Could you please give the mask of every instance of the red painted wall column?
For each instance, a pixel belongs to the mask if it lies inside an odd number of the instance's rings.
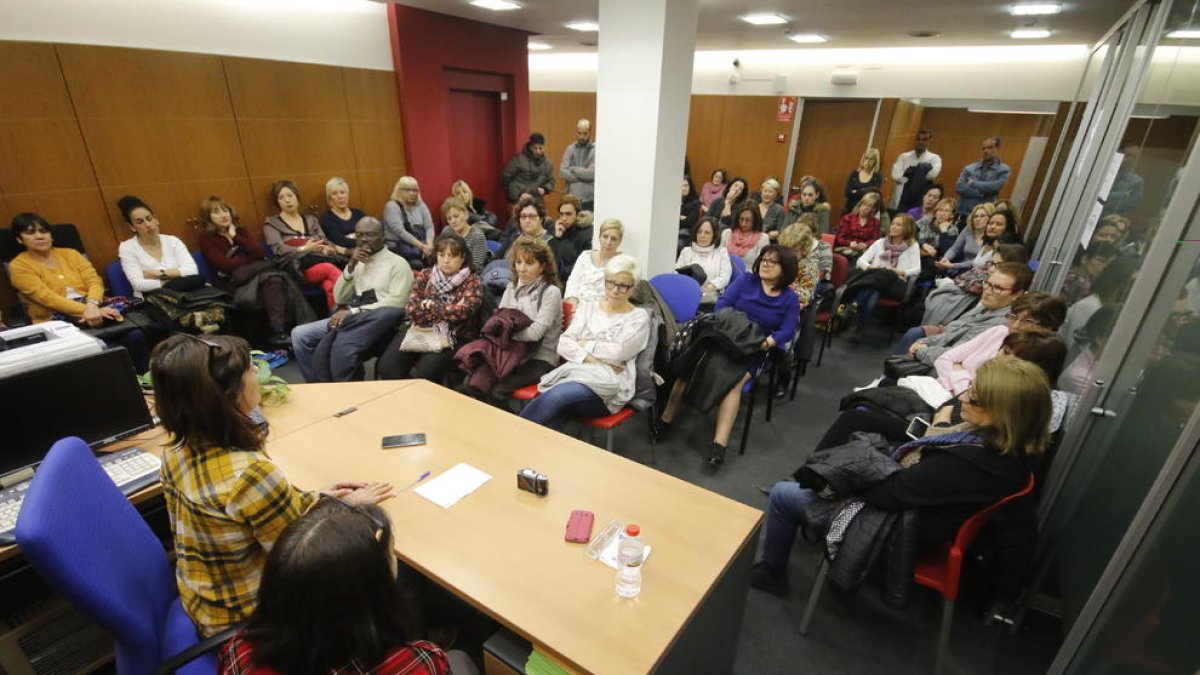
[[[458,18],[389,2],[388,12],[392,51],[402,116],[408,172],[420,182],[423,198],[438,219],[437,211],[456,177],[452,174],[450,146],[452,133],[447,108],[450,90],[445,69],[502,75],[510,78],[514,88],[500,104],[504,162],[520,150],[529,134],[529,101],[527,32]],[[492,210],[498,211],[496,202],[488,195]],[[498,176],[502,165],[495,168]]]

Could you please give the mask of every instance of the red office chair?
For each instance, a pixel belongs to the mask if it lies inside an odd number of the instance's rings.
[[[526,402],[535,398],[538,394],[538,385],[535,383],[516,389],[511,393],[511,397],[516,400]],[[562,306],[563,316],[563,321],[562,325],[564,330],[569,326],[573,313],[573,305],[564,302]]]
[[[831,299],[828,303],[823,299],[818,303],[815,318],[816,323],[824,323],[825,329],[822,334],[817,366],[821,365],[825,348],[831,347],[833,332],[833,322],[841,290],[845,287],[849,274],[849,260],[841,254],[834,253],[830,279],[831,286],[827,293]]]
[[[958,595],[964,554],[971,546],[981,529],[994,514],[1007,503],[1031,493],[1035,484],[1035,477],[1031,473],[1026,485],[1020,490],[975,513],[960,526],[954,540],[944,545],[937,551],[919,556],[916,562],[914,573],[914,583],[939,592],[943,595],[943,609],[934,674],[942,673],[947,652],[955,602]],[[802,635],[807,635],[809,625],[825,581],[830,562],[823,558],[811,595],[804,611],[798,631]]]

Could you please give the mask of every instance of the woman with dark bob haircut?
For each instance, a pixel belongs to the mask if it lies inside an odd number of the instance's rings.
[[[483,284],[473,267],[470,251],[466,241],[452,230],[446,230],[433,243],[434,259],[431,265],[416,273],[406,307],[406,313],[411,325],[392,340],[378,359],[376,367],[380,379],[425,379],[441,385],[444,376],[454,363],[453,358],[458,348],[477,337],[479,330],[479,315],[483,299]],[[407,332],[418,331],[435,331],[443,348],[414,350],[411,341],[406,344]]]
[[[10,281],[28,307],[29,319],[34,323],[56,320],[72,322],[103,340],[108,347],[122,346],[127,349],[137,371],[141,373],[148,369],[149,349],[145,334],[131,322],[122,326],[124,318],[118,309],[103,304],[104,283],[90,261],[75,249],[55,247],[50,225],[43,217],[35,213],[19,213],[11,222],[11,232],[17,243],[24,250],[11,261],[9,271]]]
[[[169,442],[162,455],[161,483],[174,537],[177,582],[183,607],[203,635],[212,635],[246,620],[255,608],[260,577],[269,551],[287,525],[299,518],[316,501],[317,493],[297,490],[264,452],[265,430],[251,418],[262,397],[247,341],[234,336],[197,336],[179,333],[164,340],[154,351],[151,368],[157,411]],[[380,482],[369,484],[345,482],[332,485],[328,492],[354,503],[376,503],[392,495],[391,485]]]
[[[258,594],[258,605],[247,624],[220,652],[220,672],[229,675],[301,675],[342,672],[419,675],[438,675],[451,672],[446,653],[433,643],[413,639],[414,613],[398,580],[392,530],[387,514],[377,505],[355,506],[327,497],[282,532],[266,561]]]
[[[715,312],[719,313],[726,308],[743,312],[766,335],[761,344],[762,355],[750,359],[746,372],[720,400],[713,439],[708,456],[709,466],[716,467],[723,463],[730,435],[739,409],[742,388],[757,369],[765,353],[774,348],[783,348],[794,336],[798,327],[799,311],[799,299],[790,286],[797,276],[798,264],[794,251],[781,245],[771,244],[763,249],[750,272],[735,274],[733,280],[715,304]],[[677,416],[690,380],[697,379],[693,376],[689,378],[680,377],[676,379],[658,425],[660,438],[665,435]]]

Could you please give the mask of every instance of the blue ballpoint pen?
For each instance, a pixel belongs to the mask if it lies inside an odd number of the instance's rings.
[[[400,491],[401,493],[406,492],[413,488],[430,475],[432,471],[426,470],[415,480],[409,484]]]

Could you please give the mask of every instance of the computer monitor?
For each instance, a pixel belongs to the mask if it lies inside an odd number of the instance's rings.
[[[122,348],[115,348],[9,376],[0,380],[0,449],[0,476],[39,463],[54,443],[63,437],[78,436],[94,448],[154,426],[128,353]]]

